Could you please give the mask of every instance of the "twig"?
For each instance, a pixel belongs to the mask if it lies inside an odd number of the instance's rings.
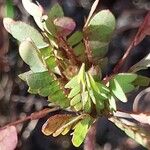
[[[74,66],[75,65],[80,65],[81,63],[80,62],[76,57],[74,53],[74,49],[73,51],[72,47],[70,47],[63,37],[59,37],[58,40],[59,46],[64,49],[68,57]]]
[[[96,9],[99,2],[99,0],[95,0],[95,1],[92,6],[89,14],[85,24],[84,27],[85,28],[86,28],[95,10]]]
[[[85,53],[86,53],[89,64],[90,65],[94,63],[94,61],[92,55],[92,51],[89,44],[89,40],[88,36],[85,35],[83,40],[84,40],[85,49],[86,49]],[[92,16],[98,5],[99,1],[100,0],[95,0],[95,1],[92,6],[89,14],[85,24],[83,28],[83,33],[85,31],[89,23]]]
[[[148,19],[150,16],[150,11],[149,11],[145,18],[143,22],[140,26],[139,29],[136,34],[130,45],[126,51],[124,55],[119,62],[118,62],[113,71],[114,74],[118,73],[120,70],[120,69],[125,62],[125,61],[132,49],[140,43],[146,35],[146,34],[143,33],[141,36],[141,32],[145,32],[143,30],[143,28],[146,28],[146,25],[147,24],[148,24],[149,19]],[[147,25],[148,26],[147,29],[149,26]],[[142,39],[141,37],[142,35]]]
[[[113,74],[115,74],[119,72],[121,67],[122,67],[130,53],[134,46],[134,39],[131,43],[123,56],[117,64],[113,70]]]
[[[131,51],[134,47],[135,45],[134,44],[134,40],[133,40],[126,51],[122,58],[120,60],[116,65],[113,70],[112,74],[110,74],[110,75],[105,77],[103,80],[104,83],[106,84],[113,76],[114,75],[118,73],[119,73],[119,72],[121,68],[124,64]]]
[[[132,117],[131,118],[130,113],[120,111],[116,111],[113,115],[113,116],[121,118],[131,119]]]
[[[94,65],[93,55],[92,57],[93,53],[92,55],[92,50],[91,50],[88,37],[85,35],[84,40],[83,38],[85,47],[85,52],[87,57],[87,61],[89,62],[86,62],[90,64],[89,65],[90,67],[93,63]]]
[[[32,113],[30,116],[25,116],[27,117],[18,120],[14,122],[12,122],[0,128],[0,130],[4,129],[10,126],[15,126],[29,120],[34,120],[39,119],[44,117],[49,113],[56,111],[60,109],[59,107],[54,107],[56,108],[50,108],[52,109],[48,108],[44,109],[40,111]]]

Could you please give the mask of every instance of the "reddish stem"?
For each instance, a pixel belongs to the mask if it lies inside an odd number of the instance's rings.
[[[83,38],[85,47],[85,52],[87,57],[87,61],[88,61],[90,67],[93,63],[94,64],[93,56],[92,51],[90,47],[89,40],[88,36],[85,35],[84,40]]]
[[[134,39],[131,43],[123,56],[116,65],[113,70],[112,75],[111,73],[108,77],[107,75],[103,80],[103,83],[106,84],[107,84],[107,83],[113,76],[114,75],[120,72],[121,67],[122,67],[125,62],[131,51],[135,45],[134,44]]]
[[[32,113],[30,116],[25,116],[27,117],[18,120],[14,122],[12,122],[8,124],[3,127],[0,128],[0,130],[4,129],[10,126],[15,126],[29,120],[34,120],[39,119],[45,117],[48,113],[56,111],[60,109],[59,107],[54,107],[56,108],[50,108],[52,109],[47,108],[37,112]]]
[[[134,39],[131,43],[123,56],[116,65],[114,69],[113,70],[113,74],[115,74],[119,72],[121,67],[122,67],[130,53],[134,46]]]
[[[74,49],[73,51],[72,47],[69,46],[66,40],[62,37],[58,37],[58,41],[60,42],[58,42],[60,47],[62,47],[65,51],[68,57],[74,66],[75,65],[80,65],[81,63],[76,57],[75,53],[74,55]]]

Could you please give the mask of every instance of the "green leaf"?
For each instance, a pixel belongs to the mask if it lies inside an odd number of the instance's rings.
[[[38,89],[31,89],[29,86],[28,92],[32,94],[37,94],[38,93]]]
[[[32,41],[28,40],[27,40],[23,42],[22,42],[19,48],[19,52],[21,57],[24,61],[27,65],[28,64],[33,72],[42,72],[47,70],[40,58],[39,55],[38,51],[36,47]]]
[[[82,110],[82,103],[80,102],[78,103],[74,106],[74,108],[77,112],[78,111]]]
[[[53,6],[52,7],[49,12],[48,15],[48,16],[50,19],[54,19],[58,17],[63,17],[64,15],[64,13],[62,7],[57,3]]]
[[[88,91],[92,89],[92,88],[90,80],[88,73],[85,73],[86,81],[86,83]]]
[[[44,60],[46,64],[47,68],[51,69],[49,70],[54,70],[55,67],[57,67],[56,58],[53,56],[49,56],[45,58],[44,59]]]
[[[110,94],[110,90],[108,89],[109,88],[104,85],[105,84],[99,83],[98,82],[96,83],[99,89],[99,92],[97,93],[99,93],[102,98],[103,96],[103,99],[108,99],[108,95]]]
[[[69,104],[70,102],[63,90],[60,86],[59,82],[56,79],[55,81],[55,77],[47,71],[45,72],[34,73],[30,71],[19,75],[20,78],[26,81],[29,87],[28,93],[29,92],[33,94],[38,94],[42,96],[47,97],[48,95],[48,100],[51,102],[56,103],[54,104],[61,106],[59,107],[65,108],[69,107]]]
[[[134,85],[130,84],[127,83],[123,85],[120,83],[119,83],[122,88],[122,91],[123,89],[124,93],[128,93],[135,90],[136,88]]]
[[[68,39],[69,40],[67,40],[69,45],[72,46],[76,45],[77,44],[82,41],[83,37],[83,33],[81,31],[77,31],[73,33]]]
[[[114,79],[110,81],[110,88],[113,93],[119,100],[123,102],[127,102],[127,99],[125,94],[122,88],[116,79]]]
[[[80,91],[81,90],[80,85],[81,84],[78,85],[71,90],[68,96],[68,98],[72,98],[77,95]]]
[[[57,82],[52,82],[51,84],[47,86],[42,88],[38,91],[40,93],[38,94],[44,97],[48,97],[46,96],[52,95],[59,91],[60,91],[60,87]]]
[[[32,16],[33,16],[34,19],[36,23],[40,28],[41,29],[43,30],[43,25],[41,20],[43,20],[41,18],[43,14],[44,10],[41,5],[37,3],[39,5],[37,5],[30,0],[22,0],[22,2],[23,6],[28,13]]]
[[[115,18],[112,13],[108,10],[103,10],[97,13],[97,14],[93,16],[88,25],[85,31],[86,34],[89,38],[89,43],[93,53],[93,56],[95,60],[100,60],[98,59],[104,57],[104,56],[107,52],[109,42],[111,38],[113,32],[115,28]],[[96,62],[97,64],[97,61]]]
[[[86,74],[86,79],[89,83],[89,87],[93,88],[93,90],[95,90],[98,94],[100,92],[98,87],[94,79],[90,74]]]
[[[62,108],[66,108],[70,106],[69,104],[70,102],[68,98],[66,96],[62,89],[60,89],[60,90],[56,92],[52,95],[49,95],[48,100],[51,102],[56,104],[57,105],[61,106]]]
[[[83,43],[84,42],[81,42],[73,48],[74,52],[74,53],[79,59],[80,60],[83,62],[85,59],[85,52],[84,54],[85,50],[85,47]]]
[[[54,80],[49,74],[48,72],[42,72],[40,73],[36,73],[28,74],[26,78],[27,82],[27,83],[31,89],[39,89],[43,88],[47,86],[50,86],[51,84]]]
[[[91,123],[91,117],[87,116],[87,117],[80,121],[75,127],[75,129],[73,133],[72,142],[75,147],[79,147],[82,143],[84,140],[88,131],[89,127]]]
[[[99,62],[97,61],[102,58],[107,54],[108,50],[108,43],[99,41],[90,41],[89,44],[90,42],[90,46],[92,50],[92,55],[95,61],[95,62]]]
[[[137,77],[137,74],[131,73],[120,73],[116,75],[115,78],[116,80],[121,82],[122,80],[122,83],[130,83],[134,81]]]
[[[87,98],[89,99],[87,99],[83,109],[85,110],[83,111],[90,114],[92,109],[92,106],[90,97]]]
[[[101,37],[101,41],[105,41],[109,40],[109,39],[115,28],[115,18],[112,13],[108,10],[103,10],[99,12],[93,16],[88,25],[89,29],[91,28],[92,32],[93,30],[92,35],[93,37],[91,38],[95,37],[97,39],[96,35],[97,35],[100,37]],[[95,36],[94,33],[96,34]]]
[[[116,102],[115,98],[111,95],[109,99],[109,107],[111,111],[116,111],[117,108],[116,103]]]
[[[6,0],[5,9],[5,17],[15,18],[14,17],[14,10],[13,1],[11,0]]]
[[[129,71],[130,72],[137,72],[141,70],[148,69],[146,68],[150,67],[150,54],[149,54],[141,60],[130,68]]]
[[[86,74],[86,81],[90,80],[88,81],[90,82],[89,85],[89,90],[90,88],[89,93],[90,97],[93,102],[96,106],[96,109],[98,113],[104,108],[104,101],[102,100],[107,99],[107,95],[106,97],[105,93],[101,93],[100,88],[99,90],[98,84],[94,81],[93,77],[89,74]],[[88,86],[88,83],[87,84]]]
[[[46,23],[46,26],[48,30],[51,34],[56,35],[57,31],[55,25],[54,24],[54,20],[57,18],[65,16],[64,15],[63,9],[61,7],[57,2],[50,10],[48,14],[48,18],[45,23]]]
[[[78,84],[78,76],[74,76],[65,86],[65,88],[73,88],[77,86]]]
[[[82,95],[78,94],[73,98],[71,99],[70,104],[72,106],[73,106],[80,102],[81,100],[81,96]]]
[[[138,86],[149,86],[150,82],[150,78],[145,76],[139,75],[138,75],[136,79],[135,81],[134,79],[133,85]]]
[[[15,21],[9,18],[4,18],[3,22],[4,24],[5,29],[11,34],[12,34],[12,36],[21,42],[22,42],[28,38],[32,39],[32,40],[34,43],[38,48],[42,48],[48,46],[48,44],[44,41],[42,36],[36,29],[29,25],[20,21]]]
[[[137,77],[137,75],[132,73],[119,73],[121,74],[117,74],[114,78],[117,80],[124,92],[125,93],[127,93],[133,91],[135,88],[133,84],[132,85],[133,80],[134,82]]]
[[[108,88],[104,85],[98,82],[95,82],[94,78],[89,74],[88,74],[90,81],[92,89],[99,94],[100,97],[103,97],[103,99],[107,99],[108,97],[108,93],[110,92]]]
[[[87,102],[89,98],[89,94],[88,91],[83,91],[81,95],[82,97],[82,102],[83,108]]]
[[[18,75],[20,79],[24,80],[22,81],[27,81],[28,74],[29,75],[34,73],[30,70],[31,71],[28,71]]]
[[[54,51],[53,53],[54,49],[53,48],[49,46],[50,47],[47,47],[40,49],[40,54],[42,58],[42,59],[45,63],[48,69],[49,68],[50,70],[54,70],[54,69],[57,65],[55,56],[54,55]]]
[[[90,90],[88,91],[91,99],[94,104],[96,105],[96,99],[94,95],[93,90]]]
[[[78,81],[79,83],[82,82],[80,83],[85,84],[85,64],[83,63],[79,71],[78,76]]]
[[[96,100],[96,105],[95,103],[97,114],[100,114],[101,112],[102,109],[103,111],[104,107],[104,102],[105,102],[102,96],[96,92],[94,92],[94,96]]]

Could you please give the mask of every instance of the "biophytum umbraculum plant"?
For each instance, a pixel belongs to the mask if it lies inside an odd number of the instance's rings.
[[[92,7],[91,11],[82,31],[75,30],[76,24],[74,20],[68,17],[65,17],[61,6],[57,3],[53,6],[47,14],[45,14],[42,7],[38,4],[37,5],[28,0],[22,0],[24,7],[27,11],[34,19],[40,29],[40,32],[30,25],[20,21],[15,21],[9,18],[4,18],[4,25],[7,31],[15,38],[20,41],[19,53],[24,62],[31,67],[29,71],[19,75],[19,77],[27,83],[29,87],[28,92],[32,94],[38,94],[44,97],[48,97],[48,100],[50,107],[58,107],[68,112],[69,113],[55,115],[49,118],[43,126],[42,131],[47,136],[53,135],[55,137],[61,134],[64,135],[71,131],[73,136],[72,141],[73,145],[77,147],[81,145],[84,140],[91,125],[100,117],[105,116],[120,128],[127,134],[141,144],[147,148],[149,144],[148,141],[149,135],[140,129],[136,124],[128,122],[127,124],[121,120],[121,118],[115,115],[117,111],[116,102],[117,101],[127,102],[127,98],[125,94],[135,90],[136,89],[141,86],[148,86],[150,81],[149,78],[137,74],[136,72],[144,68],[149,66],[149,55],[129,69],[127,73],[119,73],[119,65],[115,68],[113,73],[109,77],[102,78],[103,67],[106,67],[107,61],[106,55],[111,38],[115,28],[115,16],[108,10],[102,10],[93,15],[95,8],[99,1],[96,0]]]

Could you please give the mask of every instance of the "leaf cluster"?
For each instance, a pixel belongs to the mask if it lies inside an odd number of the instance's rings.
[[[149,55],[139,62],[130,68],[128,73],[123,73],[113,74],[108,82],[105,83],[101,76],[103,69],[107,63],[106,53],[107,53],[110,40],[115,29],[115,16],[108,10],[102,10],[95,14],[96,15],[91,14],[88,22],[84,27],[82,31],[77,31],[75,21],[69,17],[65,17],[63,10],[58,3],[54,5],[46,15],[44,15],[44,11],[39,4],[35,4],[28,0],[22,0],[23,5],[27,11],[34,19],[40,29],[40,32],[30,25],[20,21],[15,21],[9,18],[4,18],[4,25],[7,31],[15,38],[20,41],[19,53],[24,62],[29,66],[30,70],[18,76],[27,83],[29,87],[28,91],[33,94],[37,94],[48,98],[48,102],[70,111],[72,111],[76,114],[58,114],[49,118],[43,126],[42,131],[45,135],[50,135],[57,136],[61,134],[65,136],[71,129],[73,133],[72,143],[78,148],[84,140],[90,126],[98,117],[104,116],[108,117],[113,115],[117,110],[116,102],[119,100],[123,102],[127,102],[126,94],[135,90],[140,86],[149,86],[150,78],[136,74],[136,72],[149,66]],[[127,133],[128,126],[124,125],[123,129]],[[130,133],[128,134],[133,138],[134,134]],[[141,138],[138,142],[142,144]],[[117,124],[121,124],[119,121]],[[115,124],[117,123],[113,120]]]

